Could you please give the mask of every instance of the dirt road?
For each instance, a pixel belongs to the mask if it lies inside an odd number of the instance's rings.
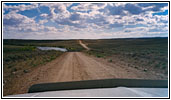
[[[89,46],[88,48],[84,43],[81,42],[83,41],[79,40],[79,44],[84,48],[87,50],[90,50]]]
[[[89,80],[101,79],[118,78],[124,78],[139,79],[137,78],[146,79],[161,79],[163,78],[159,76],[154,73],[150,72],[151,73],[138,70],[132,67],[128,67],[127,64],[121,62],[116,60],[115,63],[110,63],[106,60],[101,58],[97,58],[81,52],[67,52],[62,55],[56,59],[50,62],[45,65],[37,67],[37,68],[30,72],[25,74],[14,81],[14,86],[10,87],[10,90],[4,90],[4,94],[14,94],[27,93],[28,90],[31,85],[41,83],[60,82],[72,81]],[[88,50],[90,49],[84,44],[80,41],[79,41],[82,46]]]
[[[13,84],[7,87],[11,89],[4,89],[4,95],[15,94],[27,93],[30,86],[34,84],[42,83],[61,82],[72,81],[91,80],[99,79],[120,78],[141,79],[162,79],[165,77],[158,73],[139,70],[133,67],[129,67],[127,63],[121,61],[115,58],[114,58],[112,62],[110,62],[106,59],[101,58],[97,58],[81,52],[65,52],[65,53],[56,59],[42,66],[37,67],[33,70],[18,77],[14,79]],[[84,44],[83,44],[81,40],[78,42],[87,50],[91,50]]]
[[[106,60],[98,59],[100,58],[91,57],[86,54],[79,52],[67,52],[63,54],[63,55],[56,59],[51,62],[50,62],[43,66],[41,66],[31,72],[24,75],[18,80],[17,79],[14,87],[10,90],[8,90],[14,94],[25,93],[26,93],[31,85],[39,83],[59,82],[71,81],[88,80],[97,79],[116,78],[139,78],[148,79],[149,77],[153,79],[157,78],[153,75],[152,75],[149,73],[142,72],[133,68],[127,68],[123,65],[113,64],[108,63]]]

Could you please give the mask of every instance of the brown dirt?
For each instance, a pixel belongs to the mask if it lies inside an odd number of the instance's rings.
[[[79,52],[67,52],[65,53],[56,59],[51,62],[50,62],[45,65],[37,67],[36,69],[31,72],[27,73],[15,81],[13,86],[10,90],[6,90],[4,91],[4,95],[26,93],[31,85],[40,83],[59,82],[71,81],[88,80],[100,79],[115,78],[129,78],[133,79],[137,78],[148,79],[157,79],[161,78],[157,76],[152,73],[145,72],[138,70],[134,68],[131,68],[121,64],[119,65],[118,63],[114,64],[115,63],[110,63],[105,60],[89,56],[86,54]]]
[[[84,48],[87,50],[90,50],[90,48],[86,46],[87,45],[81,42],[83,41],[79,40],[79,44]]]

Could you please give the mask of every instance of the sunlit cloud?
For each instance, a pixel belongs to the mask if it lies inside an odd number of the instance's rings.
[[[22,4],[12,3],[3,3],[3,33],[4,38],[21,38],[26,39],[24,38],[35,39],[67,39],[71,38],[72,39],[77,38],[75,39],[84,38],[116,38],[139,37],[153,37],[158,36],[162,37],[168,36],[168,3],[26,3]]]

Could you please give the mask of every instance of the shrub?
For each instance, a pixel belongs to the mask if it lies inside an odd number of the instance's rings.
[[[112,59],[107,60],[110,62],[112,62]]]

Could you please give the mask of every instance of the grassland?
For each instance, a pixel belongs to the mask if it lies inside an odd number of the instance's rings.
[[[128,67],[133,67],[140,70],[147,71],[154,71],[160,74],[161,73],[167,75],[168,73],[168,38],[143,38],[139,39],[114,39],[90,40],[83,40],[83,42],[88,44],[87,46],[91,49],[90,51],[86,51],[89,55],[93,55],[99,58],[103,58],[107,60],[111,63],[122,62],[126,62]]]
[[[69,51],[81,51],[85,49],[81,46],[79,44],[77,40],[23,40],[9,39],[10,40],[5,40],[3,41],[4,45],[10,45],[25,46],[37,46],[56,47],[65,48]]]
[[[3,56],[4,74],[5,72],[4,76],[8,76],[12,73],[15,72],[19,72],[19,70],[22,70],[29,69],[30,66],[34,67],[45,63],[50,61],[54,59],[60,55],[62,54],[62,52],[56,51],[42,51],[37,49],[36,47],[39,46],[59,47],[65,48],[69,51],[80,51],[84,49],[78,44],[76,40],[64,40],[66,41],[58,40],[20,40],[8,39],[3,41],[4,42],[3,49]]]
[[[41,51],[35,48],[36,47],[28,46],[20,46],[8,45],[4,45],[3,62],[3,75],[4,89],[4,93],[6,94],[5,90],[6,91],[7,90],[9,91],[13,86],[13,85],[17,79],[23,76],[23,74],[24,74],[28,73],[32,71],[39,66],[46,64],[46,63],[51,61],[62,54],[62,52],[56,51],[49,51],[51,52],[45,51]],[[11,93],[9,92],[8,92],[9,94]]]
[[[78,44],[76,40],[68,40],[64,41],[60,40],[21,40],[9,39],[2,41],[4,42],[3,49],[3,58],[4,72],[4,76],[6,80],[6,77],[11,77],[11,75],[21,72],[25,72],[25,70],[29,70],[30,68],[35,67],[39,65],[45,64],[45,63],[49,62],[57,57],[62,54],[62,52],[56,51],[42,51],[36,48],[37,46],[41,46],[58,47],[65,48],[69,51],[80,51],[84,49]]]
[[[20,46],[8,45],[4,45],[3,61],[4,73],[5,71],[4,76],[9,76],[13,74],[14,73],[26,70],[28,70],[33,67],[35,67],[39,65],[44,64],[47,62],[48,62],[54,59],[63,53],[58,51],[53,51],[47,52],[49,51],[43,51],[39,50],[34,47],[30,46]]]
[[[3,40],[3,80],[4,84],[3,89],[3,95],[7,95],[21,93],[26,93],[26,92],[30,86],[36,83],[43,82],[51,82],[51,80],[56,79],[58,82],[58,79],[62,79],[66,81],[67,79],[72,80],[72,75],[77,75],[73,77],[80,79],[79,78],[85,73],[90,73],[88,79],[96,79],[109,76],[113,78],[113,73],[115,78],[119,77],[120,78],[132,78],[155,79],[167,79],[168,71],[168,38],[144,38],[140,39],[111,39],[89,40],[82,40],[82,44],[83,43],[91,49],[86,50],[80,45],[78,40],[17,40]],[[58,47],[67,48],[68,52],[62,56],[63,52],[57,51],[42,51],[36,48],[38,46]],[[81,67],[88,68],[79,72],[78,69],[71,70],[71,68],[83,68]],[[54,69],[49,71],[48,68]],[[48,75],[48,77],[44,77],[44,75]],[[64,68],[60,71],[59,68]],[[84,77],[87,77],[87,74],[85,74]],[[71,51],[77,51],[75,52],[69,52]],[[84,51],[86,53],[80,53]],[[86,56],[90,54],[92,56]],[[54,60],[55,62],[51,61]],[[87,55],[84,54],[87,53]]]
[[[32,71],[36,68],[40,66],[44,65],[49,62],[53,60],[59,56],[63,54],[63,52],[51,50],[52,51],[43,51],[36,48],[38,46],[60,47],[67,48],[68,51],[80,51],[84,49],[78,44],[76,40],[70,40],[62,41],[54,40],[50,41],[46,40],[24,40],[3,40],[4,43],[3,48],[3,73],[4,91],[8,91],[3,93],[10,95],[10,88],[12,88],[15,83],[15,81],[23,75]]]

